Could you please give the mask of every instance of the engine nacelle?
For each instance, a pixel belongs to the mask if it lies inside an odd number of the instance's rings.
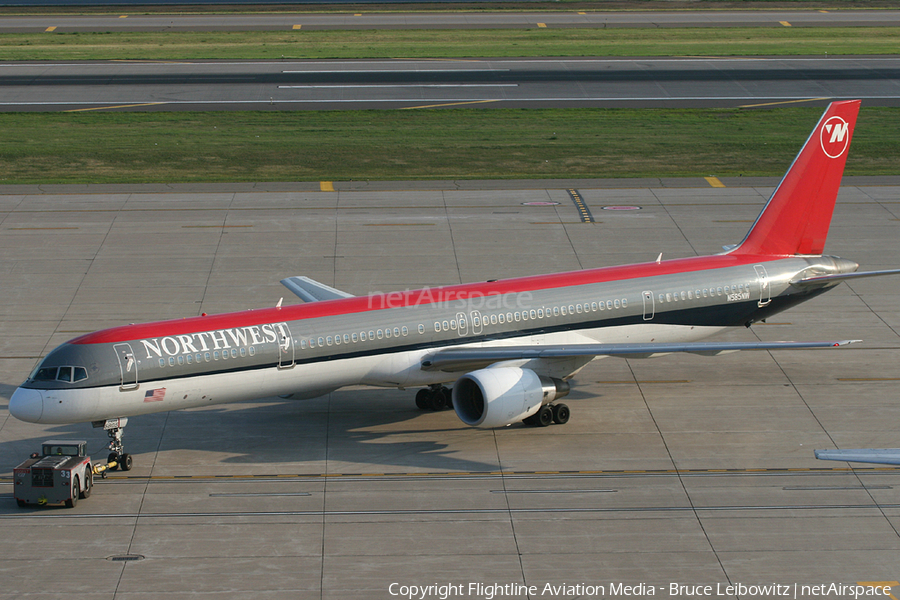
[[[483,428],[491,428],[505,426],[524,419],[536,413],[542,406],[566,395],[570,388],[565,381],[543,377],[528,369],[513,367],[498,367],[478,370],[467,374],[457,380],[452,389],[452,402],[457,415],[467,425]]]

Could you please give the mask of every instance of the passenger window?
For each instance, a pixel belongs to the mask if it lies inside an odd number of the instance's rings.
[[[306,339],[301,339],[300,343],[301,349],[306,349],[307,347],[307,343]]]
[[[442,330],[441,325],[439,322],[435,322],[434,326],[436,332],[440,332]]]
[[[620,308],[620,302],[617,298],[614,303],[616,309]]]
[[[455,330],[457,329],[457,321],[455,320],[451,321],[450,322],[450,329]]]
[[[382,329],[378,329],[377,331],[376,329],[376,336],[379,340],[383,338],[383,331]]]
[[[513,316],[511,312],[507,312],[509,313],[506,313],[506,319],[508,323],[513,321]]]
[[[564,316],[566,316],[567,313],[566,308],[567,307],[563,306],[561,308],[561,314]]]
[[[255,347],[256,346],[250,346],[249,349],[249,354],[251,357],[254,356],[256,352]]]
[[[327,336],[325,339],[326,345],[328,346],[332,346],[333,344],[333,337],[331,336]]]
[[[214,351],[213,354],[213,359],[215,360],[219,360],[220,357],[219,352],[220,351]],[[170,359],[170,366],[172,363],[172,359]]]
[[[177,361],[180,366],[183,366],[185,361],[184,360],[184,356],[180,355],[179,354]]]
[[[559,316],[560,312],[559,308],[560,307],[557,306],[553,307],[553,315],[555,316]]]
[[[325,339],[322,337],[318,337],[318,338],[317,342],[319,347],[321,347],[325,345]]]
[[[575,314],[575,309],[573,305],[569,305],[568,309],[570,315]]]
[[[385,338],[391,338],[391,330],[390,328],[386,328],[384,331]]]
[[[88,378],[87,370],[83,367],[74,367],[74,381],[76,382],[84,380]]]
[[[398,327],[396,327],[393,329],[394,337],[399,337],[400,335],[400,331]]]
[[[693,292],[690,290],[688,290],[687,295],[688,295],[688,299],[693,299]]]
[[[490,321],[492,325],[496,325],[498,320],[496,314],[491,314],[490,317]]]
[[[532,320],[536,318],[537,316],[537,310],[536,312],[533,308],[530,312],[530,317]]]
[[[343,334],[343,340],[345,344],[350,343],[350,338],[349,334]],[[355,338],[355,333],[354,336]]]
[[[425,332],[425,328],[423,324],[419,324],[417,329],[419,334],[424,334]]]
[[[595,312],[598,310],[598,306],[597,302],[592,302],[591,305],[591,310]]]
[[[521,319],[521,315],[518,311],[514,313],[514,318],[515,322],[519,322]]]
[[[188,365],[193,364],[193,355],[188,354],[187,356],[186,354],[186,362]]]
[[[575,308],[576,308],[576,313],[580,314],[583,312],[581,304],[577,304]]]
[[[371,340],[375,339],[375,334],[373,330],[370,330],[368,333],[368,339]]]
[[[168,361],[169,366],[175,366],[175,361],[174,357],[170,357],[169,356]],[[218,354],[217,352],[216,354]]]
[[[362,341],[366,341],[367,339],[367,335],[365,331],[361,332],[360,333],[360,340]]]
[[[353,343],[357,343],[359,339],[358,334],[355,332],[354,332],[351,337]]]
[[[242,347],[241,349],[240,347],[240,355],[241,357],[245,357],[246,355],[246,349]]]
[[[407,336],[409,332],[408,328],[405,326],[403,326],[401,330],[401,334],[404,336]]]
[[[166,363],[165,359],[164,358],[160,358],[159,361],[159,366],[161,367],[165,367]]]
[[[608,310],[612,310],[613,306],[612,303],[613,302],[608,300],[607,302],[606,300],[606,307]]]
[[[334,341],[335,345],[340,345],[341,343],[341,335],[339,334],[335,336],[334,337]]]
[[[621,302],[622,308],[627,308],[628,301],[627,298],[623,298]]]
[[[538,318],[543,319],[544,317],[544,309],[542,308],[540,309],[538,309],[537,314],[538,314]]]

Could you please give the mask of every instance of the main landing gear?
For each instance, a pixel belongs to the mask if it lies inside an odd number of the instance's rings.
[[[560,424],[564,424],[569,421],[570,413],[570,408],[565,404],[560,403],[556,404],[550,404],[542,406],[537,413],[524,419],[523,423],[530,426],[543,427],[549,426],[553,423]]]
[[[437,384],[429,386],[418,391],[416,395],[416,405],[419,409],[426,410],[439,411],[453,408],[452,401],[452,390],[445,386]]]
[[[92,422],[92,425],[96,428],[102,427],[107,433],[110,439],[109,447],[110,453],[108,456],[108,470],[115,470],[130,471],[133,465],[133,460],[131,455],[124,452],[124,446],[122,440],[124,429],[127,423],[127,418],[116,418],[103,421]],[[106,469],[101,473],[104,478],[106,476]]]

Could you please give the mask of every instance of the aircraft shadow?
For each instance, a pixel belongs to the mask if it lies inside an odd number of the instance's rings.
[[[414,402],[415,390],[354,389],[337,391],[318,399],[298,400],[275,398],[129,418],[124,437],[126,451],[134,455],[135,467],[131,474],[158,474],[198,475],[211,474],[289,474],[496,471],[499,467],[492,432],[473,429],[461,423],[451,409],[439,412],[418,410]],[[95,462],[106,459],[108,439],[104,431],[87,424],[44,426],[20,422],[10,415],[0,413],[0,477],[12,475],[12,469],[49,438],[88,439],[88,448]],[[0,394],[7,399],[16,387],[0,384]]]

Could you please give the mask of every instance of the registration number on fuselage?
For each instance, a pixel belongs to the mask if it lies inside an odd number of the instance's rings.
[[[727,295],[727,302],[734,302],[748,300],[750,299],[750,292],[743,292],[741,293],[736,293]]]

